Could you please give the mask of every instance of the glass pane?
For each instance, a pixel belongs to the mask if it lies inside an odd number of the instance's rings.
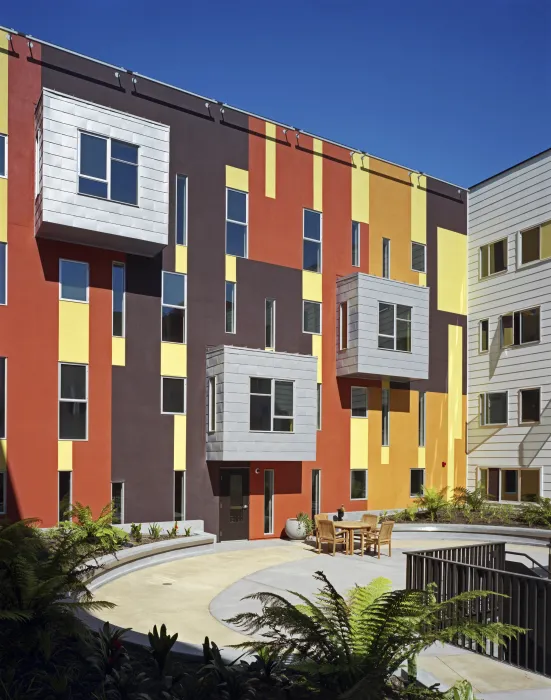
[[[177,175],[176,194],[176,244],[187,245],[187,177],[185,176]]]
[[[394,348],[394,338],[390,337],[382,336],[378,336],[378,347],[381,349],[388,349],[393,350]]]
[[[185,494],[184,490],[185,486],[185,472],[181,471],[176,471],[174,474],[174,516],[175,520],[180,521],[185,518]]]
[[[0,360],[0,438],[5,438],[6,434],[6,358],[2,357]]]
[[[359,254],[360,238],[360,224],[357,222],[352,222],[352,266],[359,266],[360,264]]]
[[[259,395],[250,394],[250,431],[271,431],[271,396]]]
[[[540,311],[539,307],[534,309],[525,310],[520,312],[521,322],[521,333],[520,342],[522,343],[537,342],[540,340]]]
[[[362,470],[351,470],[351,499],[367,499],[367,472]]]
[[[540,259],[540,231],[539,227],[537,227],[521,233],[521,260],[523,264],[535,261]]]
[[[293,382],[285,381],[275,381],[274,404],[274,416],[293,416]]]
[[[351,392],[351,414],[355,417],[367,417],[368,406],[367,403],[367,388],[363,387],[352,387]]]
[[[382,392],[382,446],[389,446],[389,389],[383,389]]]
[[[114,264],[112,268],[112,279],[113,297],[112,301],[113,307],[112,332],[114,336],[121,337],[124,335],[124,302],[125,280],[125,269],[123,265]]]
[[[274,316],[275,314],[275,304],[274,300],[266,299],[265,304],[265,346],[268,348],[275,348],[274,336],[275,322]]]
[[[488,320],[484,320],[480,322],[480,349],[482,353],[488,351],[489,333],[489,324]]]
[[[137,166],[113,160],[111,162],[111,199],[120,202],[137,205],[138,201],[138,171]]]
[[[226,291],[225,314],[225,331],[228,333],[235,333],[235,283],[231,282],[226,282]]]
[[[107,198],[107,183],[95,180],[91,180],[81,176],[79,179],[79,193],[96,197]]]
[[[393,304],[379,303],[379,334],[390,336],[394,336],[394,312],[395,308]]]
[[[74,261],[61,260],[60,265],[61,298],[67,300],[87,301],[88,285],[88,264]]]
[[[304,239],[303,244],[303,269],[308,271],[317,272],[321,272],[321,244],[317,242]]]
[[[422,494],[424,481],[424,469],[411,469],[410,474],[410,496],[417,496]]]
[[[308,238],[317,241],[321,241],[321,213],[305,209],[304,212],[304,227],[303,232],[304,238]]]
[[[86,391],[86,365],[60,364],[60,398],[71,399],[79,399],[84,400],[87,398]]]
[[[512,345],[514,340],[513,329],[513,314],[508,314],[501,317],[501,343],[502,347],[508,347]]]
[[[339,314],[339,322],[340,326],[339,328],[340,332],[339,337],[339,347],[342,351],[348,348],[348,311],[347,302],[340,303]]]
[[[521,501],[526,502],[534,502],[540,495],[540,471],[535,469],[531,470],[522,470],[520,474]]]
[[[303,307],[303,328],[304,332],[313,333],[321,333],[321,303],[305,301]]]
[[[396,307],[396,315],[398,319],[407,321],[411,321],[411,307],[406,306],[398,304]]]
[[[239,474],[231,474],[230,477],[229,489],[230,501],[230,522],[243,522],[243,491],[242,476]]]
[[[312,518],[320,512],[320,470],[316,469],[312,471],[312,506],[311,511]]]
[[[519,501],[518,484],[518,470],[505,469],[507,470],[501,470],[501,499],[507,501]]]
[[[382,274],[383,278],[390,278],[390,239],[383,239],[382,244],[383,244],[382,263]]]
[[[257,378],[251,377],[250,382],[250,389],[251,393],[264,394],[271,395],[271,387],[272,383],[271,379],[263,378]]]
[[[58,486],[59,508],[59,521],[66,519],[66,513],[71,503],[71,481],[72,471],[60,471],[58,474]]]
[[[179,306],[185,307],[186,301],[186,275],[175,273],[163,272],[163,292],[162,303],[166,305]]]
[[[185,380],[178,378],[163,378],[163,404],[162,409],[164,413],[185,413]]]
[[[121,482],[113,482],[112,485],[112,495],[111,499],[113,502],[113,512],[112,521],[114,524],[118,524],[122,523],[122,500],[123,486]]]
[[[489,254],[489,246],[485,245],[480,248],[480,277],[483,278],[488,276],[489,272],[489,266],[488,262]]]
[[[216,377],[209,377],[209,398],[208,402],[209,416],[209,431],[213,433],[216,429]]]
[[[499,478],[500,470],[495,468],[491,468],[487,470],[487,492],[488,500],[499,500]]]
[[[540,389],[531,389],[529,390],[521,390],[520,394],[521,396],[521,422],[540,422]]]
[[[162,308],[162,341],[168,342],[181,343],[185,343],[185,312],[183,309],[164,306]]]
[[[227,219],[245,224],[247,223],[247,197],[246,193],[239,191],[228,189],[227,192]]]
[[[507,269],[506,261],[507,257],[506,240],[502,240],[490,245],[490,274],[498,273]]]
[[[0,176],[4,177],[6,174],[6,139],[5,135],[0,135]]]
[[[264,470],[264,534],[273,534],[273,506],[274,484],[274,470]]]
[[[411,322],[403,321],[398,319],[396,322],[396,349],[401,351],[410,352],[411,350]]]
[[[115,140],[111,140],[111,157],[116,159],[125,161],[129,163],[137,165],[138,163],[138,146]]]
[[[81,402],[59,401],[59,439],[86,440],[86,425],[87,403]]]
[[[6,481],[7,477],[6,472],[2,472],[4,473],[0,473],[0,513],[3,514],[7,512],[6,491]]]
[[[293,432],[293,418],[274,418],[274,422],[273,429],[274,431],[285,432]]]
[[[233,255],[239,257],[246,257],[246,247],[247,227],[243,225],[230,222],[226,222],[226,254]]]
[[[7,278],[7,243],[0,243],[0,304],[6,304]]]
[[[426,395],[424,391],[419,391],[419,401],[418,406],[419,414],[418,437],[418,441],[419,447],[425,447],[426,420],[426,402],[425,404]]]
[[[422,273],[426,272],[425,257],[425,253],[426,247],[422,244],[412,242],[412,269]]]
[[[107,176],[106,161],[107,147],[107,143],[106,139],[87,134],[81,133],[80,138],[80,174],[105,180]]]
[[[507,393],[503,392],[498,393],[493,393],[487,394],[488,412],[488,424],[503,424],[507,423]]]

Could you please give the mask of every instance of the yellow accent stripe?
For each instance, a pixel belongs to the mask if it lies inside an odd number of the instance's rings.
[[[8,41],[3,31],[0,35],[0,133],[4,134],[8,134],[8,55],[6,52],[8,48]],[[7,242],[7,179],[0,177],[0,242]]]
[[[7,235],[7,187],[8,183],[7,178],[0,178],[0,242],[7,242],[8,238]]]
[[[437,233],[437,310],[466,315],[467,313],[467,236],[454,231],[438,228]]]
[[[362,158],[357,154],[355,154],[351,171],[351,217],[353,221],[364,223],[369,223],[369,158],[364,157],[362,166]]]
[[[350,467],[352,470],[357,469],[368,469],[368,419],[365,418],[351,417],[350,424]]]
[[[417,463],[418,468],[425,468],[426,466],[426,448],[424,447],[419,447],[418,450],[418,465]]]
[[[187,345],[183,344],[161,342],[161,376],[183,377],[187,377]]]
[[[185,274],[187,274],[188,254],[188,250],[187,246],[179,245],[175,245],[175,272]]]
[[[236,256],[226,255],[225,261],[225,277],[226,281],[232,282],[236,282]]]
[[[419,277],[418,278],[418,285],[421,286],[427,286],[426,279],[426,273],[418,273]]]
[[[302,275],[303,299],[311,301],[322,302],[322,274],[303,270]]]
[[[419,176],[415,173],[412,173],[411,178],[412,183],[411,192],[411,240],[420,243],[426,244],[427,238],[426,234],[427,230],[427,214],[426,191],[426,176]]]
[[[8,452],[7,439],[0,439],[0,472],[3,472],[7,470],[7,461],[8,457],[7,456]]]
[[[186,469],[186,437],[187,415],[174,415],[174,471],[182,471]]]
[[[226,165],[226,186],[235,189],[247,192],[249,191],[249,174],[247,170],[236,168],[232,166]]]
[[[386,379],[382,379],[381,383],[382,389],[390,389],[390,380]]]
[[[276,129],[275,125],[267,122],[265,126],[266,133],[265,148],[265,197],[276,198]]]
[[[548,222],[540,226],[540,251],[541,259],[546,259],[551,257],[551,222]]]
[[[112,365],[119,366],[125,366],[125,338],[121,337],[112,337]]]
[[[81,363],[87,364],[89,361],[89,304],[60,300],[59,305],[59,361]]]
[[[58,441],[58,471],[72,471],[73,467],[73,441]]]
[[[322,335],[312,335],[312,355],[318,358],[317,369],[317,383],[322,383]]]
[[[320,212],[324,211],[323,210],[323,143],[320,139],[313,139],[313,149],[314,153],[313,158],[313,208]]]
[[[381,449],[381,464],[388,465],[389,463],[389,446],[382,446]]]
[[[455,441],[462,438],[462,408],[463,402],[462,395],[463,369],[462,346],[462,334],[463,330],[461,326],[449,325],[448,330],[448,429],[447,472],[447,485],[451,492],[455,485]]]

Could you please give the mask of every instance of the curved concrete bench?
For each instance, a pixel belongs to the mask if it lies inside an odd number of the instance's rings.
[[[535,545],[546,546],[551,545],[551,530],[525,527],[509,526],[479,525],[436,523],[400,523],[395,523],[394,532],[443,532],[467,534],[476,534],[518,539],[532,540]]]

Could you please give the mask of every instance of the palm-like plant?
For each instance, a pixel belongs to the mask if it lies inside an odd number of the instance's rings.
[[[436,642],[451,642],[461,633],[484,647],[487,640],[499,643],[516,636],[521,629],[500,623],[481,624],[461,614],[473,601],[493,594],[479,591],[465,593],[443,602],[438,602],[432,587],[425,591],[391,590],[388,579],[378,578],[366,586],[354,588],[342,597],[321,571],[314,575],[323,585],[312,600],[300,594],[289,591],[301,601],[297,606],[278,594],[262,592],[251,595],[249,599],[261,601],[261,613],[243,613],[227,620],[251,635],[261,633],[262,639],[245,642],[237,647],[256,652],[265,647],[282,655],[290,655],[292,668],[305,674],[314,687],[330,690],[349,700],[374,700],[382,697],[392,675],[405,663],[413,659],[424,649]]]
[[[108,503],[101,511],[98,517],[94,518],[90,506],[86,506],[77,501],[66,513],[67,521],[60,523],[60,531],[73,530],[74,539],[77,544],[83,543],[84,545],[99,544],[108,552],[113,552],[127,539],[127,535],[123,530],[112,525],[114,507],[112,502]]]
[[[426,511],[432,521],[435,521],[438,515],[448,507],[447,494],[448,488],[446,487],[440,490],[434,487],[425,487],[424,485],[422,495],[415,499],[415,504],[421,509]]]

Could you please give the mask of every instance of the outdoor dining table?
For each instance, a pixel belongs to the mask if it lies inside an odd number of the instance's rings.
[[[363,521],[355,521],[349,520],[347,521],[339,521],[335,523],[335,528],[340,529],[345,531],[347,537],[346,554],[353,555],[354,551],[354,532],[357,530],[362,531],[371,531],[373,526]]]

